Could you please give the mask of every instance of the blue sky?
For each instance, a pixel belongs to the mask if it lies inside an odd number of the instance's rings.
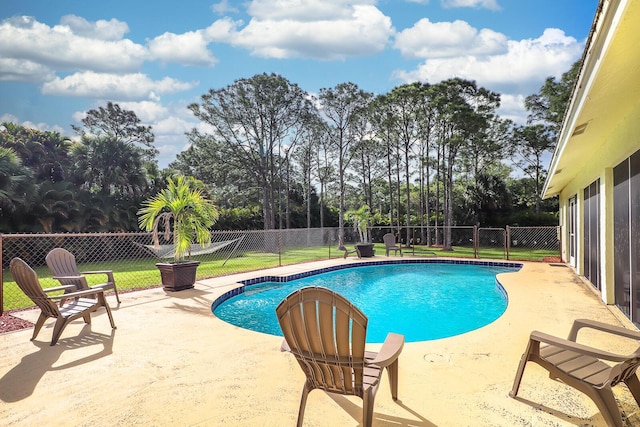
[[[0,120],[74,136],[71,125],[79,123],[87,110],[115,102],[135,112],[145,124],[153,126],[161,167],[166,167],[188,143],[183,133],[202,124],[185,108],[209,90],[231,85],[234,80],[265,72],[279,74],[311,93],[345,82],[353,82],[366,91],[384,93],[401,84],[418,80],[433,83],[455,76],[475,80],[480,85],[502,94],[501,115],[523,123],[525,116],[523,98],[538,91],[547,76],[559,77],[581,56],[594,16],[598,0],[316,0],[174,1],[110,0],[98,2],[83,0],[0,0]]]

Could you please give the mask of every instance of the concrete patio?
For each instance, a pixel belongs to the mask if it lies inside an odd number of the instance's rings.
[[[359,262],[339,259],[199,281],[194,289],[167,295],[161,288],[122,294],[122,305],[115,306],[113,296],[108,297],[118,329],[111,331],[104,309],[95,315],[90,326],[79,320],[69,325],[56,346],[49,346],[53,322],[47,323],[35,341],[30,341],[32,329],[0,334],[0,425],[9,426],[294,426],[304,377],[292,356],[279,351],[281,338],[244,330],[222,322],[210,313],[213,300],[243,278],[266,274],[283,275],[336,263]],[[459,336],[432,341],[406,344],[400,358],[399,402],[391,399],[385,374],[374,407],[374,426],[606,426],[593,401],[563,384],[551,380],[538,365],[528,364],[518,399],[508,398],[515,371],[532,329],[565,337],[574,319],[584,317],[633,328],[628,320],[601,302],[594,289],[564,265],[527,262],[521,271],[498,276],[509,295],[509,305],[504,315],[486,327]],[[362,400],[311,392],[305,415],[305,426],[361,426]],[[586,334],[579,341],[625,354],[636,348],[638,343]],[[640,425],[640,410],[624,385],[614,389],[629,426]],[[33,321],[40,311],[34,310],[23,313]]]

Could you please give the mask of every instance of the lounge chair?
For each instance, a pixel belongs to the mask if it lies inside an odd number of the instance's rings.
[[[387,258],[389,256],[389,252],[392,250],[394,251],[394,255],[397,255],[397,252],[400,251],[400,256],[402,256],[402,247],[396,244],[396,239],[394,234],[392,233],[388,233],[383,236],[383,240],[385,245],[386,250],[386,254]]]
[[[45,259],[47,264],[53,275],[53,278],[58,280],[63,285],[69,285],[75,288],[67,288],[72,291],[90,289],[105,289],[103,290],[113,289],[118,305],[120,301],[112,270],[89,271],[79,272],[76,263],[75,255],[63,248],[55,248],[47,254]],[[90,274],[102,274],[107,276],[107,282],[89,287],[85,276]]]
[[[357,396],[363,399],[363,427],[370,427],[372,423],[374,399],[383,369],[387,368],[391,389],[392,398],[397,401],[398,377],[398,358],[404,344],[404,336],[392,333],[388,334],[379,353],[365,351],[367,318],[360,310],[339,294],[322,287],[307,287],[293,292],[282,301],[275,310],[284,336],[282,350],[292,352],[306,376],[306,380],[302,393],[298,417],[297,426],[302,426],[307,398],[310,391],[318,389],[333,393]]]
[[[531,360],[548,371],[551,379],[558,379],[584,393],[594,401],[609,426],[622,427],[622,418],[611,388],[621,382],[625,383],[640,406],[640,384],[636,372],[640,364],[640,346],[630,355],[619,355],[576,343],[578,332],[581,328],[588,328],[640,341],[640,332],[586,319],[578,319],[574,323],[567,340],[536,331],[531,333],[527,348],[521,359],[510,395],[516,398],[526,363]],[[606,363],[602,360],[618,363]]]
[[[34,270],[29,267],[21,258],[13,258],[10,263],[10,270],[13,277],[20,289],[42,310],[36,322],[31,340],[35,339],[47,318],[56,318],[51,342],[51,346],[55,345],[66,326],[72,321],[80,317],[84,318],[85,323],[91,324],[91,313],[101,307],[105,307],[112,327],[116,329],[110,309],[106,302],[103,289],[75,290],[71,292],[56,296],[50,296],[46,293],[64,290],[75,289],[74,285],[65,285],[53,288],[43,289]],[[55,302],[69,299],[72,301],[59,306]]]

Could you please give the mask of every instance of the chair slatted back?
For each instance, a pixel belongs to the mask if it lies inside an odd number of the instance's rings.
[[[383,236],[383,240],[386,247],[392,247],[396,245],[396,239],[395,235],[391,233],[388,233]]]
[[[328,289],[320,287],[307,287],[294,292],[282,301],[275,311],[286,341],[308,379],[314,388],[348,395],[363,396],[363,378],[365,362],[365,351],[367,318],[361,311],[342,296]]]
[[[55,248],[47,254],[45,259],[48,266],[54,276],[81,276],[81,275],[77,267],[75,256],[70,252],[62,248]],[[60,283],[64,285],[72,285],[78,290],[87,289],[88,285],[85,278],[83,277],[78,279],[59,279]],[[73,289],[65,291],[72,293]]]
[[[611,386],[614,386],[620,382],[624,382],[636,374],[637,369],[640,367],[640,347],[632,354],[630,358],[612,367],[609,379]]]
[[[38,279],[37,274],[26,262],[19,258],[13,258],[10,263],[10,270],[13,278],[22,291],[41,309],[42,313],[50,317],[60,317],[60,312],[58,306],[52,301],[49,298],[43,290]]]

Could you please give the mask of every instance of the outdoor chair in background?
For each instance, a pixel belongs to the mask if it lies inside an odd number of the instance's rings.
[[[112,270],[88,271],[80,272],[77,267],[75,256],[70,252],[62,248],[55,248],[48,253],[45,260],[53,275],[53,278],[58,280],[63,285],[69,285],[74,287],[74,289],[70,288],[73,293],[75,290],[96,289],[105,289],[103,290],[113,289],[118,305],[120,301]],[[107,276],[107,282],[89,287],[85,275],[102,274]]]
[[[385,245],[386,252],[386,256],[389,256],[389,252],[392,250],[394,251],[394,255],[397,255],[397,252],[400,251],[400,256],[402,256],[402,248],[401,246],[396,244],[396,239],[394,234],[392,233],[387,233],[383,236],[383,240]]]
[[[387,368],[393,400],[397,400],[398,382],[398,358],[404,344],[404,336],[393,333],[388,334],[379,353],[365,351],[366,335],[368,319],[361,311],[342,296],[328,289],[320,287],[307,287],[295,291],[285,298],[276,309],[277,317],[284,336],[282,350],[292,352],[306,376],[306,380],[302,394],[299,410],[297,425],[302,426],[308,393],[316,388],[332,393],[357,396],[363,399],[363,427],[372,426],[374,400],[383,370]]]
[[[116,329],[110,308],[106,302],[103,289],[97,289],[77,290],[73,285],[65,285],[53,288],[43,289],[34,270],[30,267],[21,258],[13,258],[10,263],[10,271],[19,288],[42,310],[36,322],[31,340],[35,339],[47,318],[56,318],[51,342],[51,346],[55,345],[67,325],[81,316],[87,324],[91,323],[91,313],[95,311],[100,307],[105,307],[112,328]],[[47,293],[64,290],[68,290],[73,287],[72,292],[54,296],[47,295]],[[71,301],[58,306],[56,302],[70,299]]]
[[[577,319],[574,323],[567,340],[536,331],[531,333],[527,348],[521,359],[510,396],[516,398],[526,363],[530,361],[536,363],[548,371],[550,378],[557,379],[589,396],[595,403],[609,426],[622,427],[623,423],[620,412],[611,388],[621,382],[626,384],[636,401],[640,406],[640,383],[636,371],[640,365],[640,346],[630,355],[620,355],[576,343],[578,332],[581,328],[589,328],[611,334],[640,341],[640,332],[586,319]],[[616,363],[606,363],[602,360]]]
[[[357,247],[353,248],[355,249],[350,250],[345,247],[343,247],[344,254],[343,258],[346,259],[350,254],[354,254],[354,253],[359,257],[357,258],[361,258],[361,255]]]

